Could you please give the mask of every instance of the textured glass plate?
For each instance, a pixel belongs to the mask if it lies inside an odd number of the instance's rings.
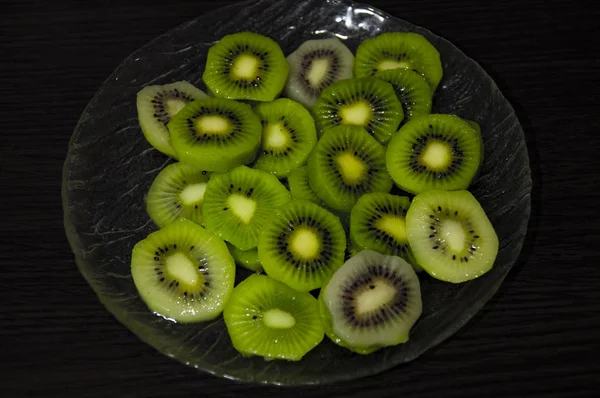
[[[83,113],[72,137],[64,168],[63,199],[66,231],[79,268],[105,306],[125,325],[143,340],[162,352],[186,364],[219,376],[250,382],[285,384],[312,384],[354,379],[377,373],[412,360],[450,336],[469,320],[494,294],[519,255],[524,239],[530,213],[530,168],[522,129],[510,105],[484,70],[450,43],[426,30],[367,6],[344,1],[295,0],[265,1],[228,6],[182,25],[156,39],[127,58],[104,83]],[[456,286],[423,277],[422,286],[424,312],[406,344],[382,350],[368,356],[356,355],[326,340],[298,363],[275,361],[267,362],[260,358],[243,358],[233,349],[221,318],[209,323],[190,325],[175,324],[152,314],[137,295],[130,273],[130,256],[133,245],[155,229],[145,210],[143,198],[155,176],[170,161],[145,141],[136,118],[136,92],[147,84],[162,84],[185,79],[205,89],[201,80],[207,49],[221,37],[242,30],[251,30],[271,37],[278,41],[287,55],[305,40],[338,36],[354,51],[360,41],[387,31],[414,31],[425,35],[441,53],[445,73],[434,100],[434,112],[454,114],[477,121],[481,125],[485,146],[485,162],[480,176],[470,188],[488,214],[500,238],[500,248],[495,267],[482,278]]]

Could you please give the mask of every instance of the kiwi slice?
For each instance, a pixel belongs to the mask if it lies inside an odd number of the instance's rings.
[[[325,88],[337,81],[351,78],[353,74],[354,56],[350,50],[337,38],[307,40],[286,58],[289,65],[289,74],[284,90],[285,95],[309,108],[313,106]]]
[[[320,205],[324,205],[323,203],[310,186],[308,180],[308,166],[302,166],[291,171],[287,179],[289,189],[292,199],[307,200]]]
[[[389,142],[386,153],[386,162],[389,173],[398,187],[407,192],[415,194],[431,189],[453,190],[466,189],[475,177],[481,163],[482,144],[480,134],[467,123],[455,115],[432,114],[412,119],[401,127],[397,135]]]
[[[244,166],[240,166],[224,174],[213,174],[207,184],[202,211],[205,227],[241,250],[249,250],[257,246],[260,233],[265,226],[273,217],[275,209],[291,200],[290,194],[274,175]]]
[[[324,339],[324,331],[320,320],[317,301],[310,293],[297,291],[265,275],[254,274],[250,276],[236,286],[227,303],[223,313],[224,321],[234,348],[243,355],[248,356],[254,355],[263,357],[268,360],[278,359],[292,361],[299,361]]]
[[[355,61],[355,73],[356,77],[372,76],[381,71],[400,68],[413,70],[424,76],[434,92],[443,76],[443,70],[439,52],[424,36],[411,32],[389,32],[364,41],[358,46]]]
[[[321,200],[328,206],[339,211],[350,212],[359,197],[368,192],[389,192],[393,184],[387,172],[385,164],[385,148],[380,144],[361,127],[344,125],[333,128],[319,139],[308,161],[308,177],[310,186]]]
[[[262,266],[258,258],[257,247],[249,250],[240,250],[235,246],[231,244],[227,243],[228,248],[230,253],[234,259],[236,264],[249,270],[257,272],[261,270]]]
[[[287,177],[290,171],[305,163],[317,140],[316,130],[313,118],[306,108],[299,103],[285,98],[281,98],[272,102],[261,103],[254,108],[262,123],[262,140],[256,161],[253,167],[273,174],[280,178]]]
[[[176,162],[167,166],[157,175],[150,188],[146,197],[146,206],[148,214],[157,226],[161,228],[184,217],[198,224],[202,223],[202,204],[206,186],[210,176],[208,172],[186,164]]]
[[[260,101],[273,101],[282,91],[288,75],[289,67],[279,44],[270,38],[256,33],[248,32],[239,32],[222,37],[218,42],[209,49],[205,68],[202,78],[207,87],[216,97]]]
[[[328,284],[322,289],[319,297],[321,318],[326,333],[333,342],[361,354],[367,354],[383,347],[394,346],[408,341],[410,330],[422,314],[422,303],[419,279],[412,267],[400,257],[384,255],[370,250],[363,250],[347,261],[335,273]]]
[[[269,223],[265,224],[258,245],[258,254],[264,270],[273,279],[278,280],[299,291],[308,291],[320,288],[343,263],[346,244],[346,235],[338,217],[312,202],[299,200],[293,200],[274,212]]]
[[[472,194],[465,190],[450,191],[436,190],[429,190],[418,195],[414,198],[406,216],[406,223],[408,240],[418,264],[431,276],[440,280],[455,283],[460,283],[480,277],[492,268],[498,252],[498,238],[492,224],[480,204]]]
[[[373,77],[366,77],[341,80],[324,89],[313,109],[320,135],[335,126],[342,125],[354,125],[363,127],[381,143],[387,143],[397,130],[403,118],[403,110],[391,84]]]
[[[412,70],[399,68],[376,73],[375,77],[391,84],[397,97],[401,104],[404,116],[403,124],[415,117],[430,114],[432,107],[432,100],[433,94],[431,88],[423,76]]]
[[[233,289],[235,276],[235,264],[224,242],[213,234],[189,220],[181,219],[149,235],[135,245],[132,251],[131,268],[134,283],[140,295],[150,310],[168,319],[183,323],[199,322],[214,319],[220,314]]]
[[[179,81],[170,84],[146,86],[137,93],[137,108],[139,123],[142,131],[147,141],[155,148],[161,152],[176,159],[177,155],[171,144],[170,135],[167,125],[173,116],[174,116],[188,103],[192,101],[208,98],[207,94],[197,88],[187,81]]]
[[[204,170],[224,172],[237,166],[250,163],[254,160],[260,144],[262,130],[260,120],[250,106],[236,101],[218,98],[212,98],[193,102],[185,106],[168,124],[172,144],[180,161],[200,168]]]

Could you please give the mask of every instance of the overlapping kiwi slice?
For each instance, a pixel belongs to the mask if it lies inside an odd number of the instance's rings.
[[[434,92],[443,76],[443,70],[439,52],[424,36],[411,32],[389,32],[364,41],[358,46],[355,61],[355,73],[356,77],[372,76],[382,71],[399,68],[414,70],[425,77]]]
[[[410,193],[417,194],[426,190],[433,189],[453,190],[466,189],[475,177],[481,164],[482,143],[480,134],[465,121],[454,115],[440,114],[432,114],[413,119],[401,127],[397,135],[389,142],[386,152],[386,161],[388,172],[398,187]]]
[[[398,68],[379,72],[374,76],[391,84],[398,99],[402,106],[404,117],[403,124],[415,117],[431,114],[433,91],[423,76],[414,71],[409,69]]]
[[[189,220],[181,219],[151,234],[136,244],[132,251],[131,268],[134,283],[141,297],[152,311],[166,318],[183,323],[204,321],[216,318],[221,312],[233,289],[235,276],[235,264],[224,242],[213,234]]]
[[[226,173],[212,175],[207,185],[202,208],[205,227],[241,250],[248,250],[257,247],[259,235],[273,215],[276,209],[291,200],[289,192],[274,175],[244,166],[240,166]]]
[[[230,253],[234,259],[236,264],[251,271],[259,271],[263,268],[258,258],[258,254],[257,247],[249,250],[240,250],[235,246],[229,243],[227,243],[228,248]]]
[[[209,98],[206,94],[187,81],[180,81],[163,85],[151,85],[145,87],[137,93],[137,100],[136,104],[137,108],[139,124],[144,135],[147,140],[154,148],[167,155],[176,159],[177,155],[171,144],[170,135],[167,125],[174,116],[186,105],[191,101]]]
[[[361,126],[381,143],[387,143],[395,132],[403,119],[403,110],[391,84],[373,77],[343,79],[324,89],[313,109],[315,120],[319,128],[318,132],[321,136],[334,126],[347,125]]]
[[[307,200],[320,205],[324,204],[312,189],[309,184],[308,177],[308,167],[306,166],[299,167],[291,171],[287,179],[289,189],[292,199],[303,200]]]
[[[480,277],[492,268],[498,252],[498,238],[493,227],[481,205],[471,193],[465,190],[450,191],[430,190],[416,195],[406,215],[407,236],[416,260],[423,269],[434,278],[453,283],[460,283]]]
[[[241,32],[225,36],[209,49],[203,77],[203,81],[211,92],[217,97],[261,101],[273,101],[282,91],[288,75],[289,67],[285,57],[278,43],[266,36],[250,32]]]

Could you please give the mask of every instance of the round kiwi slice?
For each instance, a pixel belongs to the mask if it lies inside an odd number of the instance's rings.
[[[263,357],[268,360],[279,359],[293,361],[299,361],[323,340],[324,334],[320,319],[317,300],[308,292],[299,292],[265,275],[254,274],[250,276],[236,286],[227,303],[223,313],[224,321],[234,348],[243,355],[249,356],[254,355]]]
[[[197,88],[187,81],[179,81],[170,84],[162,85],[153,85],[145,87],[137,93],[137,108],[139,123],[142,131],[147,141],[155,148],[161,152],[173,158],[177,158],[177,154],[171,145],[170,135],[167,125],[173,116],[175,116],[186,104],[192,101],[208,98],[207,94]]]
[[[404,117],[403,124],[415,117],[431,114],[433,93],[429,85],[423,76],[412,70],[408,69],[398,68],[377,73],[375,77],[391,84],[397,97],[402,105]]]
[[[316,130],[313,118],[306,108],[299,103],[285,98],[281,98],[271,102],[258,104],[254,109],[262,124],[262,139],[258,155],[253,167],[274,174],[280,178],[287,177],[290,171],[305,163],[317,140]]]
[[[249,270],[257,272],[261,270],[262,266],[258,258],[257,247],[249,250],[240,250],[235,246],[229,243],[227,243],[228,248],[230,253],[234,259],[236,264]]]
[[[337,81],[351,78],[353,74],[354,56],[350,50],[337,38],[307,40],[287,57],[289,68],[288,78],[284,90],[285,95],[309,108],[313,106],[325,88]]]
[[[319,297],[321,317],[326,334],[335,343],[361,354],[368,354],[380,348],[397,345],[408,341],[410,330],[422,314],[422,303],[419,279],[411,265],[398,256],[389,256],[370,250],[363,250],[347,261],[335,273],[328,284],[322,289]]]
[[[181,219],[149,235],[135,245],[132,251],[131,268],[134,283],[141,297],[152,311],[168,319],[183,323],[204,321],[216,318],[221,312],[233,289],[235,276],[235,264],[224,242],[213,234],[189,220]]]
[[[307,200],[320,205],[324,205],[323,203],[310,186],[308,180],[308,166],[302,166],[291,171],[287,179],[289,189],[292,199],[303,200]]]
[[[185,106],[168,124],[172,144],[180,161],[200,168],[204,170],[224,172],[242,164],[249,164],[254,160],[258,149],[260,145],[262,129],[260,120],[249,105],[236,101],[218,98],[213,98],[192,102]]]
[[[481,136],[466,122],[454,115],[432,114],[412,119],[401,127],[397,135],[389,142],[386,153],[386,161],[388,172],[398,187],[407,192],[415,194],[431,189],[453,190],[466,189],[474,178],[481,164],[482,143]]]
[[[202,211],[205,227],[241,250],[249,250],[257,246],[259,236],[266,223],[272,219],[275,209],[291,200],[290,194],[274,175],[244,166],[240,166],[224,174],[213,174],[207,184]]]
[[[385,148],[380,144],[361,127],[355,126],[339,126],[332,129],[320,138],[308,161],[308,177],[310,186],[321,200],[328,206],[339,211],[350,212],[359,197],[368,192],[389,192],[393,184],[387,172],[385,164]]]
[[[498,238],[492,224],[480,204],[471,193],[465,190],[450,191],[436,190],[429,190],[418,195],[414,198],[406,216],[406,223],[408,240],[418,264],[431,276],[440,280],[455,283],[460,283],[480,277],[492,268],[498,252]]]
[[[209,49],[205,69],[202,78],[209,90],[217,97],[261,101],[273,101],[282,91],[288,75],[289,67],[281,48],[275,41],[268,37],[253,32],[241,32],[225,36]]]
[[[339,218],[321,207],[311,202],[298,200],[293,200],[276,211],[269,222],[263,226],[263,231],[260,237],[258,247],[258,254],[264,270],[273,279],[278,280],[299,291],[308,291],[320,288],[343,263],[346,244],[346,236]]]
[[[373,77],[359,78],[354,78],[339,81],[325,88],[314,107],[313,112],[321,135],[333,127],[340,125],[353,125],[363,127],[381,143],[387,143],[397,130],[403,118],[403,110],[391,84]]]
[[[161,228],[184,217],[198,224],[202,223],[202,205],[204,194],[209,177],[209,173],[192,166],[178,162],[167,166],[157,175],[150,188],[146,197],[146,206],[148,214],[157,226]]]
[[[381,71],[400,68],[413,70],[424,76],[434,92],[443,76],[443,70],[439,52],[424,36],[411,32],[389,32],[364,41],[358,46],[355,61],[355,73],[356,77],[372,76]]]

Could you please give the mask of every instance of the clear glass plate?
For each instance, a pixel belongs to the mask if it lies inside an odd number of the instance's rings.
[[[227,6],[184,24],[157,38],[128,57],[103,84],[82,114],[71,140],[64,168],[63,199],[66,231],[79,268],[102,302],[115,317],[148,344],[183,363],[218,376],[250,382],[290,385],[327,383],[364,377],[412,360],[449,337],[468,321],[494,294],[519,255],[525,236],[530,213],[531,176],[523,131],[511,106],[482,68],[450,43],[428,31],[369,6],[338,0],[264,0]],[[489,216],[500,238],[500,249],[494,268],[480,279],[457,285],[439,282],[427,277],[422,280],[424,312],[406,344],[381,350],[368,356],[356,355],[326,340],[298,363],[241,357],[232,347],[222,318],[204,324],[186,325],[173,323],[152,314],[137,294],[130,272],[130,255],[134,244],[156,229],[146,213],[143,198],[155,176],[170,161],[146,142],[137,123],[136,94],[144,85],[162,84],[185,79],[204,89],[201,77],[208,48],[223,36],[242,30],[251,30],[271,37],[278,41],[287,55],[305,40],[338,36],[354,51],[360,41],[388,31],[414,31],[426,36],[441,54],[445,74],[434,99],[434,112],[456,114],[481,124],[485,147],[485,161],[480,175],[470,188]]]

